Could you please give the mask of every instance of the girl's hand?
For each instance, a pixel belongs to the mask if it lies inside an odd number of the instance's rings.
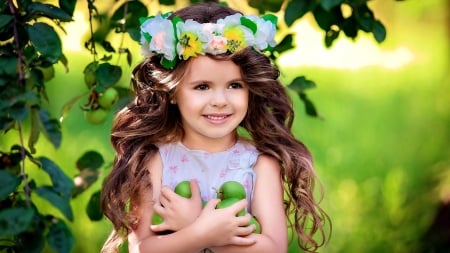
[[[191,226],[198,233],[204,235],[205,241],[209,245],[208,247],[231,245],[238,245],[243,246],[250,245],[255,243],[255,239],[249,236],[255,229],[255,225],[249,225],[251,216],[248,212],[245,216],[236,216],[238,212],[247,207],[247,201],[243,199],[228,207],[220,209],[216,209],[216,205],[221,201],[217,199],[211,199],[203,209],[200,215],[195,222]]]
[[[192,194],[191,198],[185,198],[177,194],[168,187],[163,187],[161,190],[160,201],[153,206],[154,211],[162,216],[164,220],[164,222],[158,225],[152,225],[151,228],[154,232],[159,232],[168,230],[173,231],[177,231],[189,225],[195,221],[200,214],[202,209],[202,203],[200,195],[200,190],[198,184],[195,180],[190,180],[190,186]]]

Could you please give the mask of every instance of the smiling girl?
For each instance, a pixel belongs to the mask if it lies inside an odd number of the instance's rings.
[[[290,224],[300,239],[300,246],[308,251],[316,251],[325,241],[324,222],[329,219],[312,195],[316,178],[309,151],[292,133],[293,111],[290,100],[278,78],[278,71],[263,52],[273,47],[276,22],[274,16],[245,16],[230,8],[214,3],[191,5],[170,15],[158,15],[142,20],[142,51],[147,58],[134,69],[132,83],[136,98],[116,115],[111,136],[116,155],[113,169],[104,182],[102,196],[102,209],[115,228],[101,252],[116,252],[120,243],[127,239],[129,252],[272,252],[286,252],[289,240],[287,228]],[[217,209],[216,191],[225,181],[237,181],[245,187],[246,198],[226,208]],[[180,197],[173,191],[178,182],[190,180],[191,198]],[[254,233],[255,225],[250,225],[251,216],[256,217],[261,227],[261,233]],[[153,213],[159,214],[164,220],[160,225],[151,225]],[[235,215],[244,208],[249,212],[243,216]],[[317,241],[316,233],[322,236]],[[208,202],[203,208],[202,202]]]

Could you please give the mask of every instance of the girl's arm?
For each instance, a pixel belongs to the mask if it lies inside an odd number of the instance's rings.
[[[230,246],[210,248],[216,253],[237,252],[242,252],[249,253],[254,252],[261,253],[268,252],[272,253],[277,252],[287,253],[288,240],[287,237],[287,222],[284,210],[283,197],[283,191],[280,167],[277,161],[273,158],[266,156],[260,156],[255,166],[256,178],[256,183],[252,201],[251,212],[258,220],[262,229],[261,234],[252,234],[246,237],[255,239],[256,243],[248,246],[228,245]]]
[[[236,217],[236,213],[247,206],[246,200],[243,200],[225,209],[214,209],[219,200],[211,200],[203,209],[197,219],[190,224],[170,234],[164,235],[159,235],[150,229],[152,216],[154,211],[154,203],[159,202],[161,186],[162,166],[160,155],[155,155],[150,162],[150,179],[153,187],[148,193],[140,197],[140,209],[136,210],[139,220],[135,228],[128,236],[129,253],[143,252],[147,253],[156,252],[180,252],[185,253],[194,252],[198,252],[207,247],[231,244],[240,245],[249,245],[254,243],[254,239],[246,236],[252,232],[253,228],[245,226],[249,223],[250,216]]]

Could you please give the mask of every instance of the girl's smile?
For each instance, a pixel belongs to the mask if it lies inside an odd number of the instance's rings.
[[[246,115],[248,107],[248,95],[249,93],[247,85],[243,82],[240,68],[231,61],[217,60],[211,58],[207,56],[200,56],[191,59],[185,75],[176,89],[175,96],[175,101],[178,105],[181,114],[183,126],[185,133],[183,143],[189,147],[191,142],[197,145],[190,148],[211,148],[211,141],[216,144],[220,143],[227,148],[235,141],[235,130]]]

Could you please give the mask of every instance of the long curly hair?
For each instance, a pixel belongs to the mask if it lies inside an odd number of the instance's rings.
[[[178,107],[170,102],[173,97],[177,85],[183,77],[188,61],[180,61],[174,69],[168,70],[161,66],[159,57],[152,57],[145,60],[134,68],[131,83],[136,98],[116,115],[112,128],[111,143],[116,152],[113,169],[104,180],[102,194],[102,210],[115,228],[103,247],[102,252],[116,252],[119,245],[140,219],[130,207],[139,208],[139,196],[152,187],[147,167],[149,159],[158,152],[158,144],[181,140],[184,133]],[[295,138],[291,131],[294,115],[292,103],[284,87],[278,79],[280,73],[267,56],[250,48],[231,54],[225,54],[211,57],[222,60],[230,60],[240,67],[244,82],[249,86],[249,98],[248,113],[239,126],[246,131],[260,153],[274,157],[280,165],[286,199],[285,211],[291,226],[298,234],[300,247],[309,252],[314,252],[326,242],[328,236],[324,224],[331,224],[329,217],[319,205],[314,196],[314,187],[317,177],[313,167],[311,155],[305,145]],[[200,23],[215,22],[219,19],[237,13],[234,9],[214,3],[207,3],[189,6],[171,14],[185,19],[193,19]],[[316,239],[317,232],[321,237]]]

